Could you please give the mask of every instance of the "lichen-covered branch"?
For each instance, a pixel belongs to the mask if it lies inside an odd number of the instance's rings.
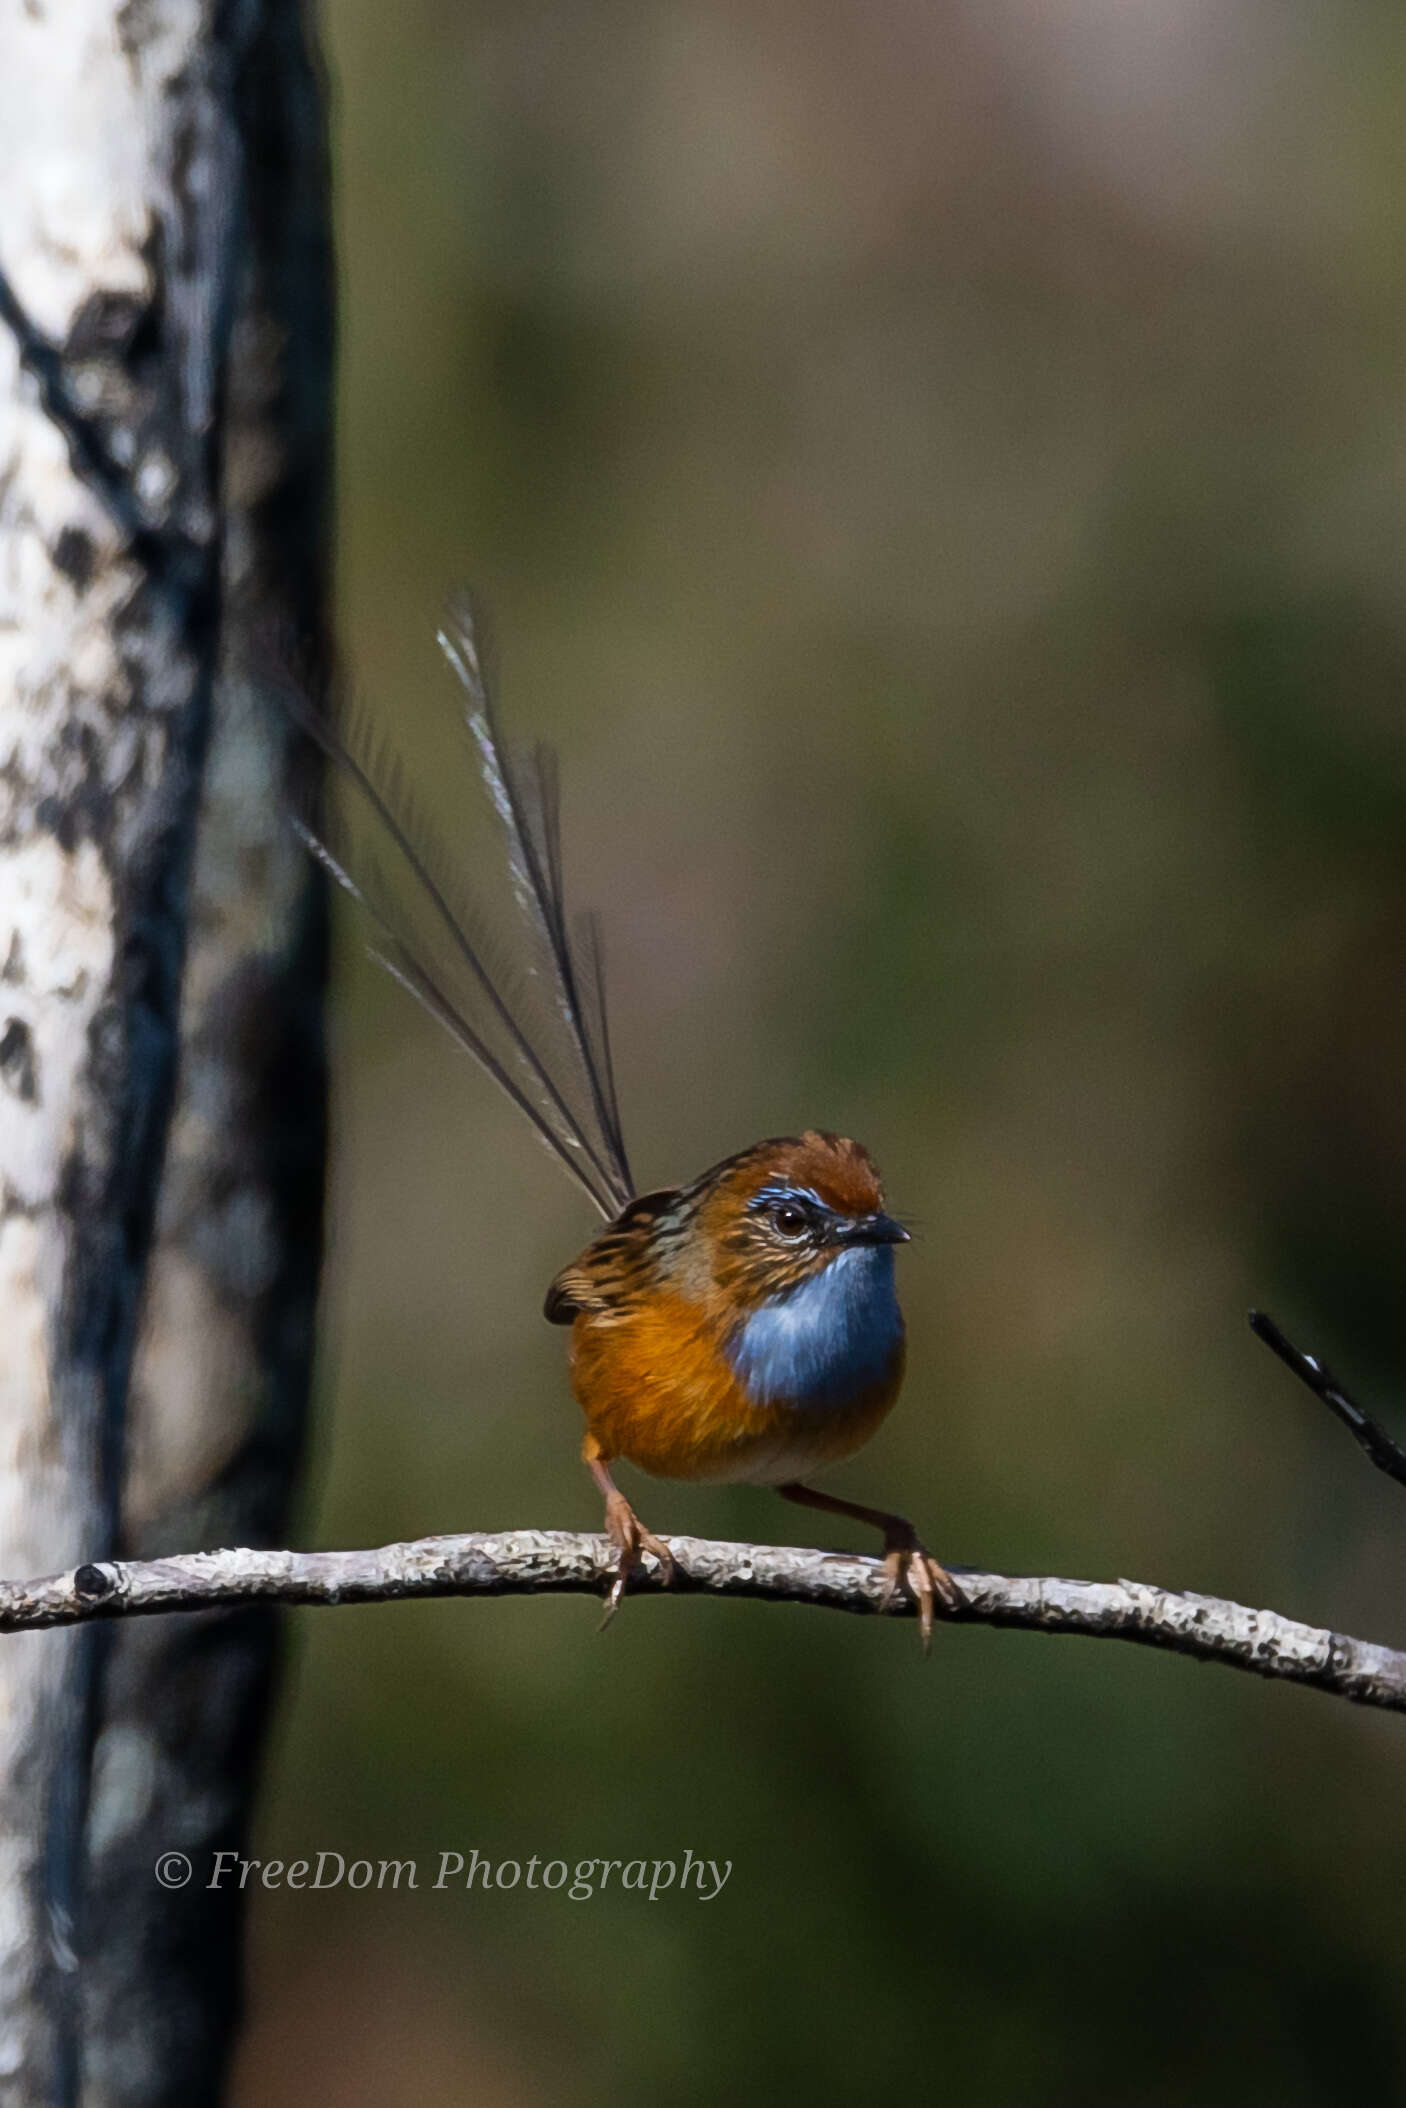
[[[0,1583],[0,1631],[16,1633],[77,1623],[244,1603],[323,1605],[388,1602],[414,1597],[604,1594],[615,1576],[618,1554],[606,1538],[587,1534],[524,1530],[434,1537],[363,1551],[222,1550],[140,1563],[94,1562],[43,1580]],[[1297,1622],[1274,1612],[1134,1581],[1091,1582],[1049,1577],[1013,1577],[957,1568],[967,1606],[957,1621],[1131,1641],[1321,1689],[1356,1703],[1406,1712],[1406,1653]],[[883,1564],[863,1555],[671,1537],[677,1573],[671,1592],[788,1601],[862,1614],[912,1615],[913,1604],[903,1597],[886,1604]],[[657,1564],[646,1556],[631,1586],[631,1594],[664,1593]]]

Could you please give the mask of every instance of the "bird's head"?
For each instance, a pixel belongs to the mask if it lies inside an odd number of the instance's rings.
[[[800,1136],[764,1141],[717,1166],[696,1183],[695,1233],[708,1252],[713,1281],[742,1311],[794,1292],[848,1256],[866,1252],[884,1275],[891,1278],[891,1247],[909,1240],[909,1232],[885,1211],[878,1171],[866,1148],[854,1140],[811,1129]]]

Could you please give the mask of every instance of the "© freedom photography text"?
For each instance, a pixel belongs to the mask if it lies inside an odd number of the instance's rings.
[[[568,1901],[584,1902],[613,1888],[634,1893],[654,1904],[670,1893],[703,1902],[716,1900],[732,1873],[733,1862],[703,1858],[686,1848],[682,1859],[588,1858],[575,1861],[541,1858],[491,1860],[472,1847],[468,1854],[446,1849],[427,1861],[412,1859],[350,1859],[332,1848],[293,1860],[248,1858],[229,1848],[210,1854],[208,1868],[199,1869],[186,1853],[163,1853],[155,1863],[155,1878],[165,1889],[184,1889],[198,1878],[203,1888],[328,1891],[338,1889],[388,1891],[427,1889],[496,1893],[524,1889],[564,1895]]]

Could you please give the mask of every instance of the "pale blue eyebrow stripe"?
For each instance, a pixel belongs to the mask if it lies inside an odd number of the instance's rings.
[[[783,1183],[774,1183],[760,1189],[751,1205],[763,1202],[798,1200],[807,1202],[827,1213],[835,1213],[814,1189],[804,1188]]]

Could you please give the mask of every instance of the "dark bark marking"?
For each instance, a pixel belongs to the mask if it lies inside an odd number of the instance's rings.
[[[6,1022],[0,1036],[0,1075],[9,1089],[24,1103],[38,1103],[38,1091],[33,1039],[29,1025],[22,1019],[12,1016]]]
[[[96,551],[92,539],[84,530],[70,525],[61,530],[51,552],[51,559],[56,569],[70,581],[78,593],[85,591],[92,578],[96,564]]]

